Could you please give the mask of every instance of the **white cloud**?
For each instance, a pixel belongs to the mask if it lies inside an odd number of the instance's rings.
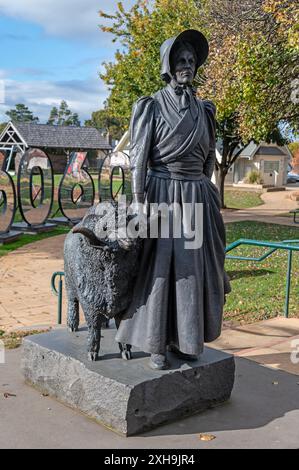
[[[117,0],[109,0],[109,2],[102,0],[14,0],[9,2],[8,0],[0,0],[0,13],[7,15],[14,18],[30,21],[39,25],[43,28],[45,32],[51,35],[63,37],[71,37],[81,39],[90,39],[108,42],[107,34],[101,33],[98,26],[102,22],[97,12],[100,10],[110,13],[115,11],[117,7]],[[136,2],[133,0],[125,0],[123,3],[126,8],[131,6]]]
[[[23,103],[30,108],[33,113],[40,118],[40,122],[46,122],[49,116],[50,111],[53,106],[58,106],[62,100],[66,100],[72,111],[78,113],[82,123],[90,117],[92,111],[99,109],[102,105],[107,95],[107,92],[100,80],[88,79],[86,80],[75,80],[55,82],[38,80],[22,82],[14,80],[5,80],[5,99],[4,106],[1,105],[0,122],[7,121],[6,111],[14,107],[18,103]]]

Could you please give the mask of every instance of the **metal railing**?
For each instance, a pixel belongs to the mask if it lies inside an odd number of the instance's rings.
[[[57,322],[60,326],[62,323],[62,305],[63,287],[63,283],[62,279],[65,275],[64,272],[58,271],[60,272],[54,272],[51,279],[51,288],[54,295],[58,296],[58,309]],[[57,277],[59,277],[58,288],[57,290],[56,284],[55,282]]]
[[[284,240],[280,242],[273,242],[261,241],[249,239],[239,239],[226,247],[226,253],[242,245],[246,245],[271,248],[271,249],[259,257],[251,257],[231,255],[226,255],[226,259],[235,259],[240,260],[255,261],[260,262],[267,258],[271,255],[278,250],[284,250],[288,251],[288,263],[286,277],[286,286],[285,297],[284,314],[286,318],[288,318],[289,312],[289,302],[290,294],[291,278],[292,260],[292,256],[294,251],[299,251],[299,240]],[[297,246],[292,246],[293,242],[297,244]]]
[[[299,215],[299,209],[295,209],[288,212],[291,214],[293,214],[293,221],[295,224],[299,224],[299,220],[297,220],[297,218]]]
[[[247,261],[252,261],[261,262],[278,250],[288,251],[288,263],[286,277],[286,286],[285,295],[284,314],[286,318],[288,318],[289,312],[289,305],[291,281],[292,259],[293,252],[295,251],[299,252],[299,240],[284,240],[280,242],[271,242],[248,239],[238,239],[226,247],[225,253],[227,253],[240,246],[245,245],[270,248],[268,251],[260,256],[252,256],[226,255],[226,259],[233,259]],[[57,324],[62,324],[62,308],[63,286],[63,282],[64,272],[59,271],[53,273],[51,280],[51,288],[53,292],[58,298]],[[59,276],[58,287],[56,287],[56,280]],[[298,246],[292,246],[295,242]]]

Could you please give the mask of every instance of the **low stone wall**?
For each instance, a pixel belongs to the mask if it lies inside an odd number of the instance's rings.
[[[285,186],[273,186],[269,185],[261,184],[237,183],[235,183],[230,187],[234,189],[247,191],[262,192],[266,192],[283,191],[286,189]]]

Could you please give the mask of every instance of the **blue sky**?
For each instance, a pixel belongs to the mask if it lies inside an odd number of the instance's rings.
[[[20,102],[26,104],[44,123],[48,118],[50,109],[64,99],[68,102],[72,110],[78,113],[82,122],[90,116],[91,112],[100,108],[108,94],[107,89],[98,77],[102,61],[113,61],[116,46],[107,33],[102,33],[97,25],[101,22],[97,11],[112,12],[116,10],[117,0],[12,0],[0,0],[0,40],[1,46],[0,79],[4,81],[5,92],[4,103],[0,104],[0,122],[6,121],[5,111]],[[134,0],[126,0],[122,3],[127,7],[135,4]]]

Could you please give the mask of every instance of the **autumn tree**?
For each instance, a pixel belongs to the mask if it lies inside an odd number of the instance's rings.
[[[221,196],[224,206],[224,182],[229,169],[235,162],[244,147],[252,140],[258,142],[262,140],[276,142],[281,145],[287,142],[287,138],[282,135],[281,128],[288,129],[289,133],[298,126],[299,110],[291,98],[293,81],[298,74],[298,52],[290,46],[287,37],[280,33],[281,24],[271,11],[266,10],[264,0],[253,0],[241,2],[233,0],[208,0],[205,2],[204,17],[211,27],[209,61],[205,69],[205,81],[200,91],[211,98],[217,106],[218,135],[222,143],[222,159],[216,165]]]
[[[196,80],[199,98],[208,98],[215,102],[217,109],[217,129],[218,137],[222,144],[222,160],[215,165],[218,171],[222,205],[224,205],[224,183],[227,172],[249,141],[275,141],[281,144],[287,142],[280,131],[283,127],[291,132],[298,127],[299,120],[298,107],[292,98],[292,85],[298,75],[298,51],[290,41],[290,36],[283,28],[280,16],[274,12],[272,3],[278,3],[278,0],[198,0],[156,0],[152,2],[139,0],[132,9],[126,12],[123,7],[122,3],[118,3],[118,10],[113,16],[101,12],[101,17],[113,23],[101,29],[113,34],[115,39],[121,43],[123,50],[116,53],[115,62],[106,64],[106,70],[101,76],[110,88],[110,95],[108,99],[108,108],[112,115],[119,118],[124,126],[128,125],[132,104],[139,96],[151,94],[161,88],[159,50],[160,46],[165,39],[187,28],[199,29],[207,35],[210,45],[210,56],[204,67],[200,69]]]
[[[5,113],[9,118],[11,121],[20,122],[38,122],[39,118],[34,116],[32,111],[30,111],[28,107],[25,105],[20,103],[15,105],[15,108],[10,110]]]
[[[119,140],[122,136],[125,130],[122,126],[120,120],[112,116],[107,108],[104,108],[99,110],[92,113],[91,119],[85,121],[85,126],[94,127],[102,131],[107,135],[109,135],[112,139]]]
[[[47,124],[52,125],[75,126],[80,126],[80,123],[79,118],[77,113],[73,113],[69,108],[68,104],[64,99],[60,104],[59,108],[55,107],[52,108]]]
[[[291,162],[293,170],[297,173],[299,173],[299,141],[294,141],[296,142],[293,142],[288,145],[289,149],[291,152],[293,157]]]
[[[118,50],[115,55],[115,61],[104,64],[106,69],[100,76],[108,86],[111,92],[107,101],[109,113],[120,121],[123,127],[128,126],[133,103],[141,96],[150,95],[164,85],[160,77],[160,63],[159,50],[162,43],[168,38],[177,34],[185,29],[192,28],[198,28],[204,32],[205,28],[201,20],[200,11],[197,7],[197,2],[192,0],[155,0],[151,9],[150,6],[151,2],[144,0],[139,0],[127,13],[120,1],[116,12],[112,16],[100,11],[100,15],[105,21],[105,25],[102,25],[102,30],[113,34],[114,40],[121,44],[122,50]]]
[[[287,38],[290,48],[298,50],[299,48],[299,8],[297,0],[264,0],[264,11],[272,14],[278,26],[278,33],[279,35]]]

